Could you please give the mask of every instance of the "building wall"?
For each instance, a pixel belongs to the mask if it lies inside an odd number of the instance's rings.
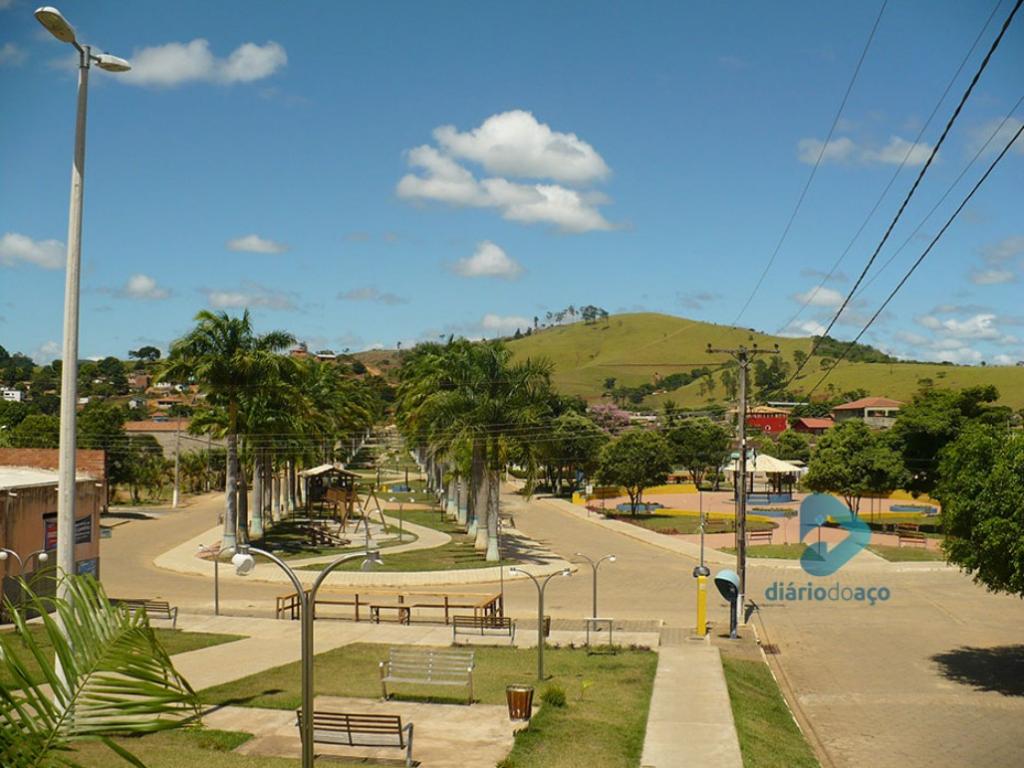
[[[785,431],[788,426],[788,419],[786,414],[752,414],[747,417],[747,423],[749,427],[753,427],[759,429],[768,434],[777,434]]]
[[[23,557],[39,549],[45,549],[55,558],[54,522],[57,509],[57,484],[52,484],[11,489],[16,496],[0,490],[0,545],[13,550]],[[77,523],[88,528],[88,541],[75,544],[75,560],[78,568],[92,564],[92,573],[99,577],[99,520],[105,494],[102,487],[97,487],[97,481],[91,480],[79,480],[76,486],[76,521],[88,520],[87,524]],[[19,575],[17,561],[9,557],[4,563],[0,563],[0,575],[15,577]],[[34,571],[36,562],[34,558],[27,571]]]

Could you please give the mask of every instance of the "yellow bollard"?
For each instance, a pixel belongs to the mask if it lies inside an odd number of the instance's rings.
[[[697,575],[697,605],[696,634],[701,637],[705,636],[707,629],[707,576],[701,575]]]

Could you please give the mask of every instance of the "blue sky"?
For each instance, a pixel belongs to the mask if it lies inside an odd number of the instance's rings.
[[[465,3],[67,2],[59,6],[84,41],[134,62],[129,76],[93,72],[89,105],[80,349],[83,356],[117,355],[148,342],[162,347],[188,329],[197,309],[250,307],[260,330],[286,328],[318,349],[389,345],[450,333],[494,336],[570,304],[597,304],[611,311],[659,311],[723,323],[733,323],[768,261],[820,149],[881,4],[877,3]],[[771,332],[805,333],[819,329],[868,258],[1011,6],[1004,0],[918,146],[911,144],[996,4],[891,0],[813,184],[778,257],[740,324]],[[75,94],[74,57],[39,26],[25,0],[0,0],[0,345],[46,360],[59,351]],[[1024,146],[1019,142],[866,338],[889,351],[916,358],[995,363],[1024,359],[1024,314],[1018,302],[1024,257]],[[908,245],[853,304],[832,335],[851,338],[1021,122],[1022,108],[995,131],[1024,93],[1024,17],[1015,21],[878,262],[879,267],[909,238]],[[831,280],[821,283],[904,157],[910,160]],[[997,136],[930,220],[913,233],[986,138]]]

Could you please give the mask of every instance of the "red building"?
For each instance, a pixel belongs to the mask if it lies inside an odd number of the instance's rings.
[[[817,417],[803,417],[793,420],[792,429],[797,432],[819,436],[829,429],[833,428],[835,423],[832,418],[825,417],[821,418]]]
[[[756,428],[769,435],[779,435],[788,428],[788,420],[789,412],[783,409],[766,406],[758,406],[748,410],[747,417],[747,426]]]

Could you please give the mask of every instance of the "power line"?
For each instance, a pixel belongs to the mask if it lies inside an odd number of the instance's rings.
[[[836,112],[825,140],[822,144],[815,162],[783,231],[766,265],[749,296],[732,323],[735,327],[758,292],[764,280],[774,263],[790,231],[819,167],[830,142],[875,35],[888,1],[883,0],[882,4],[839,106]]]
[[[1024,0],[1018,0],[1010,12],[951,116],[937,142],[931,151],[925,163],[867,263],[827,327],[814,344],[809,355],[800,364],[786,386],[793,382],[820,345],[822,339],[827,336],[849,304],[912,198],[949,133],[994,53],[998,47],[1015,15]]]
[[[927,247],[917,259],[881,305],[864,326],[853,341],[849,342],[840,355],[817,383],[807,394],[808,398],[827,378],[852,347],[860,339],[907,281],[985,181],[1024,131],[1024,124],[1022,124],[996,158],[931,241]],[[1022,3],[1018,0],[1018,6]]]
[[[940,96],[927,119],[910,145],[903,159],[890,178],[872,207],[849,242],[819,284],[811,291],[794,314],[777,332],[782,332],[790,328],[811,303],[815,297],[826,285],[850,251],[878,209],[919,143],[974,51],[1003,1],[997,0],[985,22]]]

